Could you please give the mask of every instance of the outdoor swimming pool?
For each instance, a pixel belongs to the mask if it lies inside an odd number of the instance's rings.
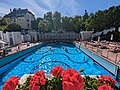
[[[48,44],[40,48],[34,52],[30,53],[27,57],[23,58],[21,58],[20,62],[16,64],[11,66],[8,71],[0,76],[0,86],[2,86],[7,79],[11,76],[18,76],[22,77],[25,74],[32,74],[38,70],[44,70],[44,72],[48,74],[53,67],[56,66],[60,65],[61,66],[65,69],[69,68],[73,68],[78,71],[81,69],[79,68],[84,68],[84,73],[85,71],[86,75],[111,75],[110,73],[98,64],[95,62],[88,56],[76,47],[75,46],[74,44],[69,43],[56,43],[52,44]],[[80,74],[84,75],[83,73]]]

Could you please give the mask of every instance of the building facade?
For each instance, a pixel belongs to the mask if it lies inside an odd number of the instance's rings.
[[[39,38],[41,41],[45,41],[43,40],[48,41],[54,40],[53,41],[55,40],[58,41],[63,41],[67,40],[71,41],[76,40],[80,40],[81,36],[82,35],[72,32],[57,32],[55,33],[41,33],[39,34]]]
[[[10,13],[5,15],[4,17],[10,25],[10,23],[16,23],[20,25],[22,29],[32,29],[31,24],[31,22],[35,20],[35,16],[29,11],[27,10],[29,9],[23,9],[19,8],[19,9],[14,8],[12,11],[10,8]]]
[[[6,40],[4,41],[8,42],[8,46],[13,46],[14,45],[21,44],[22,43],[21,32],[6,32],[5,35],[4,39],[5,37]]]
[[[81,34],[81,39],[82,41],[86,40],[90,41],[92,39],[92,35],[93,31],[84,31],[80,32]]]

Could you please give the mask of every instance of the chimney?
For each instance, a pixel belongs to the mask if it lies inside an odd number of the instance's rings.
[[[16,7],[15,9],[14,7],[13,11],[17,11]]]
[[[11,14],[12,10],[10,7],[10,12]]]
[[[20,10],[21,10],[21,8],[17,9]]]

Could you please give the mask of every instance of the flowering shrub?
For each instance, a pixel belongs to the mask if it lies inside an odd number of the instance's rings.
[[[19,77],[15,77],[13,76],[5,82],[3,88],[2,86],[2,90],[119,90],[116,86],[115,84],[117,84],[117,81],[113,80],[111,76],[101,76],[97,78],[92,78],[88,76],[85,75],[83,78],[80,74],[80,73],[75,70],[71,68],[69,68],[66,70],[65,70],[60,66],[55,66],[51,71],[50,73],[53,75],[51,79],[47,78],[44,72],[43,71],[39,71],[35,72],[33,76],[29,76],[25,82],[24,84],[20,85],[19,86],[18,82],[20,78]],[[84,69],[80,69],[80,72],[84,72]]]
[[[3,85],[2,90],[15,90],[15,89],[18,84],[18,81],[21,79],[18,77],[12,76],[4,83],[4,87]]]

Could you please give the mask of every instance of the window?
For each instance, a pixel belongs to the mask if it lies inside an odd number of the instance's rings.
[[[26,25],[29,27],[29,24]]]
[[[27,22],[29,22],[29,19],[27,19]]]
[[[15,18],[14,21],[15,22],[16,22]]]

